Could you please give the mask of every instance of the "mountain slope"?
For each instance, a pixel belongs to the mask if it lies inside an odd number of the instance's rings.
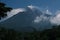
[[[37,8],[33,6],[29,6],[27,7],[26,8],[17,10],[18,12],[15,13],[15,12],[16,11],[12,12],[12,17],[10,14],[9,16],[11,17],[9,17],[0,23],[0,25],[6,28],[11,28],[17,30],[24,31],[29,30],[27,31],[32,30],[30,31],[34,30],[31,28],[35,28],[39,30],[40,30],[42,26],[42,30],[43,29],[49,28],[48,25],[50,25],[49,19],[46,19],[43,17],[50,18],[50,17],[47,13],[48,17],[43,13],[41,12],[43,11],[41,11]],[[37,23],[34,22],[34,21],[38,15],[39,18],[37,19],[42,19],[41,22]],[[19,12],[19,10],[20,10],[20,11]],[[21,12],[21,10],[22,10],[22,11]],[[48,22],[47,23],[47,21],[48,21]],[[45,27],[46,27],[47,28],[45,28]]]

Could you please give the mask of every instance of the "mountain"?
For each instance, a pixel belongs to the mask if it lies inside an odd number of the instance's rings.
[[[10,15],[8,14],[9,16],[6,17],[6,18],[2,19],[3,21],[0,21],[0,24],[2,27],[5,27],[5,28],[11,28],[11,29],[14,29],[19,31],[32,31],[33,30],[33,28],[39,29],[40,30],[42,26],[42,29],[44,29],[45,27],[48,28],[48,26],[47,25],[50,25],[50,22],[47,22],[48,20],[46,20],[44,18],[42,18],[43,20],[40,23],[36,23],[34,21],[36,19],[37,16],[40,17],[42,15],[46,17],[48,16],[49,18],[51,17],[48,14],[45,15],[45,14],[43,15],[42,11],[39,10],[38,8],[35,7],[35,6],[29,6],[25,8],[19,8],[19,9],[17,9],[18,12],[16,12],[16,10],[14,11]],[[19,10],[21,10],[19,11]],[[21,11],[22,10],[22,11]],[[15,13],[16,12],[16,13]],[[43,27],[44,26],[44,27]]]

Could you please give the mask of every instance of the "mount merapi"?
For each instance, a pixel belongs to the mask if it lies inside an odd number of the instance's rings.
[[[20,8],[19,9],[16,9],[17,11],[19,11],[18,13],[15,14],[13,11],[12,14],[10,15],[8,14],[9,16],[6,17],[5,19],[4,18],[0,20],[3,20],[3,21],[0,21],[0,24],[2,27],[9,28],[9,29],[14,29],[19,31],[34,31],[35,28],[36,30],[42,30],[42,29],[46,29],[46,28],[52,28],[48,26],[51,26],[51,23],[49,22],[49,19],[52,16],[48,14],[45,14],[43,12],[37,8],[33,6],[29,6],[25,8],[22,8],[20,9]],[[46,20],[44,18],[42,18],[43,20],[40,21],[39,23],[34,22],[35,19],[36,19],[36,17],[39,17],[43,15],[45,17],[49,18]],[[24,9],[25,11],[19,11],[20,10]],[[11,16],[11,15],[13,15]]]

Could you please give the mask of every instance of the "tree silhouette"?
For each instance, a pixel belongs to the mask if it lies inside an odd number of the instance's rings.
[[[0,3],[0,20],[2,16],[3,18],[7,16],[7,13],[5,12],[7,12],[13,9],[9,7],[4,6],[7,5],[1,2]]]

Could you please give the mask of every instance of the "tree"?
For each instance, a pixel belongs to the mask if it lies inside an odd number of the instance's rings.
[[[2,18],[3,18],[7,16],[7,13],[5,12],[7,12],[13,9],[9,7],[4,6],[7,4],[5,4],[0,2],[0,20],[2,16]]]

